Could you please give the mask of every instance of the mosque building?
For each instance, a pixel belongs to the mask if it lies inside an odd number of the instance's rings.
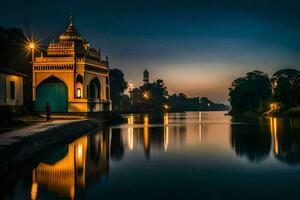
[[[40,112],[45,111],[45,106],[47,102],[50,103],[51,111],[55,113],[67,113],[65,112],[77,113],[98,112],[111,110],[109,79],[109,65],[107,57],[104,61],[101,56],[100,51],[90,47],[90,45],[77,31],[74,25],[72,16],[70,16],[67,28],[59,37],[59,42],[51,42],[47,48],[45,55],[42,54],[38,57],[33,57],[33,78],[32,82],[33,96],[33,100],[35,103],[35,109]]]

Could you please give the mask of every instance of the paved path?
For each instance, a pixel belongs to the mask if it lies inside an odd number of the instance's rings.
[[[0,151],[14,143],[18,142],[26,137],[27,137],[41,131],[49,129],[49,128],[59,126],[63,124],[70,123],[68,122],[80,121],[80,119],[76,119],[78,120],[55,120],[51,122],[41,122],[37,124],[19,129],[7,132],[0,134]]]

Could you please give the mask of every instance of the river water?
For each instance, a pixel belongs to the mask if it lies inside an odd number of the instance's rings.
[[[12,183],[7,184],[1,180],[2,189],[0,198],[7,199],[162,199],[283,199],[289,199],[299,197],[300,185],[300,119],[292,119],[268,118],[254,120],[234,119],[223,112],[189,112],[185,113],[172,113],[161,116],[139,115],[126,115],[127,123],[101,129],[92,133],[88,133],[69,144],[41,157],[33,166],[15,174]]]

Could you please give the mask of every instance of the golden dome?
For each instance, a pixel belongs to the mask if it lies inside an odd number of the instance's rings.
[[[82,37],[81,36],[77,31],[74,25],[73,24],[73,19],[72,14],[69,19],[69,23],[66,31],[61,34],[59,38],[60,38],[61,41],[82,41]]]

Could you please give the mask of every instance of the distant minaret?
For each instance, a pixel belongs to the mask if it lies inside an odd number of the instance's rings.
[[[148,84],[149,82],[149,73],[146,68],[145,71],[143,73],[143,79],[144,85]]]

